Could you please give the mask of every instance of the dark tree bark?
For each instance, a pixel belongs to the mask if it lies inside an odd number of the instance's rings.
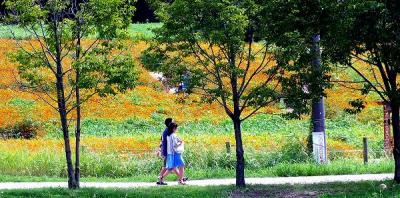
[[[81,106],[80,95],[80,91],[78,86],[76,86],[76,99],[77,105],[76,109],[77,117],[76,123],[75,140],[76,138],[75,147],[75,177],[77,188],[81,187],[80,186],[80,145],[81,125]],[[79,79],[80,75],[79,70],[77,70],[76,75],[77,80]]]
[[[80,89],[78,84],[80,80],[80,69],[76,67],[76,83],[75,87],[76,107],[76,119],[75,140],[75,175],[74,175],[76,183],[76,188],[80,188],[80,147],[81,125],[81,102]],[[76,16],[76,12],[78,12],[79,8],[79,3],[77,0],[73,0],[72,5],[74,16],[75,14],[74,19],[75,19],[77,23],[77,27],[75,35],[76,39],[77,39],[77,43],[75,51],[75,58],[77,62],[81,57],[81,42],[82,32],[81,30],[82,20],[80,17]]]
[[[244,174],[245,167],[244,152],[242,140],[241,125],[241,113],[242,111],[240,107],[240,94],[238,88],[238,76],[235,70],[236,64],[236,53],[233,51],[231,51],[229,56],[230,64],[233,72],[230,75],[230,81],[232,92],[233,112],[233,116],[231,113],[231,118],[233,122],[234,126],[235,139],[236,143],[236,156],[237,160],[236,165],[236,187],[245,187],[245,172]]]
[[[245,173],[244,175],[245,167],[244,152],[242,140],[241,125],[241,120],[238,118],[234,118],[233,120],[235,136],[236,146],[236,156],[237,160],[236,165],[236,186],[241,187],[245,187]]]
[[[74,169],[71,154],[71,149],[69,135],[66,104],[65,91],[64,83],[63,78],[64,74],[63,73],[62,61],[61,44],[61,39],[58,28],[59,22],[59,16],[55,13],[53,20],[53,28],[55,44],[54,47],[55,48],[56,78],[57,97],[58,105],[58,111],[60,115],[62,131],[63,131],[64,144],[67,164],[68,184],[68,188],[73,189],[77,188],[77,186],[74,174]]]
[[[392,106],[391,104],[392,110],[392,120],[393,134],[394,146],[393,151],[393,155],[395,163],[395,169],[394,180],[398,183],[400,183],[400,132],[399,121],[400,123],[399,115],[399,111],[400,105],[396,102],[392,102]]]
[[[71,150],[70,143],[68,126],[67,119],[66,105],[65,100],[64,87],[63,83],[61,66],[60,64],[60,69],[57,69],[57,74],[58,72],[57,79],[57,91],[58,105],[61,122],[61,123],[63,134],[65,151],[67,164],[68,184],[68,188],[73,189],[77,188],[76,179],[75,181],[74,171],[71,154]],[[58,71],[61,71],[60,74]]]

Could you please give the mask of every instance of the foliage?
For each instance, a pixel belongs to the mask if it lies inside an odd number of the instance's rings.
[[[16,24],[34,35],[34,41],[26,40],[18,44],[18,51],[11,55],[11,59],[18,64],[18,72],[21,83],[20,87],[34,92],[41,99],[56,110],[60,116],[60,122],[63,135],[68,175],[68,188],[79,188],[79,158],[79,149],[76,149],[75,165],[72,165],[70,139],[69,141],[68,114],[76,110],[76,143],[75,147],[80,149],[80,136],[81,104],[95,95],[101,96],[114,95],[132,88],[136,85],[137,76],[131,55],[125,53],[124,43],[120,39],[126,38],[126,32],[133,9],[129,4],[130,0],[110,0],[106,1],[92,0],[79,2],[58,0],[48,1],[23,0],[11,1],[6,0],[5,4],[9,12],[7,19],[9,24]],[[82,38],[95,34],[96,38],[86,44],[82,42]]]
[[[252,107],[256,109],[266,106],[276,99],[277,75],[279,68],[275,68],[272,62],[273,57],[268,56],[269,44],[265,43],[253,44],[253,40],[246,44],[244,39],[248,30],[253,28],[253,15],[257,10],[254,2],[248,1],[236,5],[234,1],[230,2],[201,2],[175,1],[161,15],[163,22],[163,26],[155,31],[156,36],[154,44],[142,55],[142,61],[148,69],[162,72],[172,85],[182,82],[185,75],[189,75],[189,91],[195,91],[203,94],[206,101],[217,101],[222,105],[229,116],[233,117],[233,98],[236,92],[240,94],[238,98],[243,108],[241,112],[247,107]],[[231,90],[229,84],[236,80],[238,90]],[[252,79],[267,79],[258,81]],[[250,115],[243,115],[244,119]]]
[[[397,71],[392,70],[399,66],[399,59],[397,55],[398,46],[398,37],[395,33],[399,31],[398,21],[398,3],[393,3],[382,1],[372,1],[368,2],[360,1],[353,1],[349,2],[344,2],[329,7],[331,14],[330,16],[331,20],[326,32],[326,44],[332,47],[326,48],[326,52],[333,60],[351,68],[362,81],[365,85],[359,90],[366,94],[373,92],[379,95],[382,100],[389,101],[397,97],[396,88],[387,86],[393,81],[396,82]],[[358,67],[362,63],[370,65],[370,70],[363,70]],[[337,29],[338,25],[342,28]],[[356,59],[356,63],[352,62]],[[334,38],[334,41],[330,40]]]
[[[380,99],[391,107],[391,122],[393,134],[393,153],[395,160],[395,181],[400,182],[400,120],[399,116],[400,102],[399,104],[400,92],[398,78],[400,63],[399,51],[400,47],[400,40],[399,36],[400,28],[400,5],[399,1],[361,1],[356,0],[330,4],[328,8],[330,11],[329,22],[326,28],[326,41],[327,45],[326,52],[330,57],[332,61],[343,65],[353,70],[361,79],[359,85],[354,88],[360,90],[362,94],[374,93],[379,95]],[[370,70],[361,70],[358,63],[364,63],[369,64]]]
[[[317,165],[313,165],[304,151],[308,121],[286,120],[278,116],[265,115],[252,118],[243,125],[243,142],[245,146],[245,155],[248,175],[263,175],[267,176],[276,175],[303,175],[334,174],[370,172],[391,172],[392,162],[380,154],[383,150],[382,129],[374,124],[359,124],[354,116],[347,116],[337,120],[328,120],[328,151],[332,166],[323,169]],[[92,132],[85,134],[82,138],[82,175],[96,177],[133,177],[137,178],[141,175],[156,175],[159,168],[160,161],[154,157],[154,149],[158,146],[162,125],[159,120],[149,122],[132,119],[120,123],[104,120],[90,120],[83,122],[83,130]],[[225,172],[222,176],[226,177],[234,172],[234,153],[226,154],[225,142],[234,142],[230,122],[227,120],[217,125],[205,122],[184,123],[179,127],[178,134],[186,143],[185,161],[187,162],[189,173],[207,172],[213,169]],[[63,149],[61,140],[56,136],[55,139],[16,140],[0,141],[0,148],[3,152],[0,156],[7,167],[15,162],[14,168],[0,168],[5,173],[12,175],[17,173],[35,175],[52,174],[52,176],[63,176],[65,170],[62,165],[65,159],[61,154]],[[362,139],[365,135],[369,138],[370,150],[370,166],[360,167],[362,160]],[[209,174],[201,173],[202,177],[213,177],[219,175],[213,172]],[[375,158],[385,161],[385,165],[374,162]],[[356,162],[349,167],[349,161]],[[341,160],[349,160],[341,164]],[[255,123],[265,123],[259,126]],[[17,162],[24,162],[19,166]],[[54,155],[55,150],[58,154]]]
[[[143,63],[147,64],[147,68],[163,73],[170,83],[175,86],[182,82],[188,94],[194,92],[201,95],[204,101],[219,103],[228,117],[232,120],[234,128],[237,160],[237,186],[245,186],[243,148],[241,137],[241,122],[251,117],[262,108],[275,102],[279,97],[279,85],[282,69],[273,65],[273,57],[268,56],[270,47],[269,42],[261,42],[255,45],[254,38],[260,34],[260,30],[255,26],[265,26],[261,21],[255,21],[260,11],[258,2],[251,0],[242,1],[234,0],[229,1],[217,0],[192,1],[188,0],[175,0],[168,7],[161,6],[159,13],[163,26],[155,31],[155,41],[143,58]],[[253,79],[263,79],[258,81]]]
[[[136,153],[141,146],[133,141],[136,139],[124,139],[124,141],[117,141],[113,139],[98,140],[94,139],[88,139],[82,152],[81,163],[81,171],[82,177],[95,178],[122,179],[126,177],[131,177],[138,181],[153,181],[159,170],[162,163],[160,159],[156,158],[152,150],[146,154]],[[293,152],[285,157],[280,150],[274,151],[258,150],[254,150],[249,147],[246,152],[247,172],[249,177],[286,176],[336,175],[345,174],[378,173],[386,173],[393,170],[392,162],[389,158],[371,159],[368,166],[363,165],[362,157],[338,158],[333,160],[326,165],[319,165],[306,158],[302,159]],[[54,152],[63,150],[61,141],[48,141],[44,143],[53,144],[53,147],[39,148],[42,141],[35,144],[33,142],[26,146],[14,149],[5,147],[6,144],[2,143],[1,148],[4,150],[0,156],[0,169],[3,175],[16,176],[34,176],[63,177],[67,174],[64,167],[65,159],[61,152]],[[231,177],[235,170],[234,163],[235,157],[233,153],[227,154],[224,149],[224,144],[219,144],[220,148],[212,149],[205,145],[200,143],[195,144],[191,143],[183,157],[187,165],[187,174],[193,179],[199,179],[220,177],[224,178]],[[132,150],[122,150],[124,142],[128,141],[134,142],[130,146]],[[295,163],[291,158],[293,156],[298,158]],[[106,141],[110,141],[113,145],[107,146]],[[88,144],[89,141],[94,141],[92,145]],[[16,145],[12,143],[9,145]]]
[[[298,141],[307,136],[309,124],[308,120],[288,120],[278,115],[258,115],[243,124],[243,135],[246,143],[246,138],[252,136],[261,144],[264,140],[264,144],[271,146],[274,140],[279,141],[285,138],[293,138]],[[82,135],[89,137],[139,137],[145,135],[149,135],[153,136],[157,139],[164,126],[161,124],[164,117],[149,120],[132,117],[125,120],[103,119],[84,119],[82,124],[83,130],[88,132]],[[373,120],[359,121],[360,116],[343,114],[335,119],[327,119],[327,131],[328,139],[339,140],[355,146],[359,146],[364,135],[374,141],[379,141],[383,140],[383,127],[379,125]],[[233,128],[229,119],[224,119],[217,122],[213,122],[206,119],[200,119],[202,120],[179,122],[179,132],[186,136],[208,135],[219,140],[220,144],[224,144],[225,139],[234,140],[229,136]],[[58,138],[57,125],[47,123],[47,138]]]
[[[84,142],[83,150],[86,173],[95,176],[131,176],[136,171],[142,175],[136,175],[135,179],[145,178],[152,182],[159,166],[151,154],[145,158],[131,158],[131,166],[127,169],[127,159],[113,156],[136,148],[153,150],[158,142],[162,119],[167,115],[175,118],[180,124],[180,131],[194,148],[202,148],[206,144],[223,150],[225,141],[233,141],[231,121],[224,119],[224,113],[217,103],[199,104],[200,98],[195,95],[190,95],[181,103],[175,102],[179,96],[164,93],[159,82],[152,79],[147,71],[143,69],[140,77],[141,85],[134,92],[101,98],[96,96],[88,100],[84,106],[86,119],[83,120]],[[379,168],[380,163],[362,167],[360,162],[350,164],[355,159],[361,159],[361,154],[336,153],[332,154],[335,150],[349,151],[362,148],[362,137],[368,136],[372,150],[382,150],[382,108],[374,103],[378,99],[375,94],[366,98],[360,93],[335,85],[333,90],[327,90],[327,103],[331,112],[327,124],[328,142],[331,161],[349,157],[352,160],[322,168],[307,162],[300,164],[292,164],[290,158],[296,158],[296,163],[306,159],[302,157],[301,146],[308,127],[307,116],[300,120],[287,120],[277,115],[260,115],[249,119],[243,125],[244,139],[248,169],[246,171],[249,176],[270,175],[288,176],[349,173],[375,173],[392,171],[392,161],[388,160]],[[29,48],[29,42],[4,39],[0,41],[0,74],[5,77],[0,79],[0,127],[12,126],[22,121],[26,115],[31,115],[34,120],[45,126],[48,132],[46,139],[14,142],[12,141],[2,142],[5,152],[1,155],[5,172],[38,175],[48,174],[65,175],[62,155],[50,156],[54,151],[54,147],[46,147],[55,145],[58,151],[62,152],[62,145],[60,141],[59,124],[54,122],[57,115],[44,103],[38,100],[37,91],[30,93],[19,91],[20,85],[15,81],[16,65],[5,58],[6,53],[15,51],[15,44],[21,44]],[[193,167],[194,171],[188,173],[196,178],[203,178],[215,176],[227,177],[234,174],[232,163],[233,157],[224,153],[205,152],[201,157],[194,152],[188,152],[188,160],[193,161],[199,158],[205,166]],[[360,98],[366,99],[365,110],[355,116],[343,114],[343,110],[351,107],[346,101]],[[345,81],[349,80],[356,81],[363,80],[354,72],[339,69],[332,71],[331,75]],[[126,55],[138,58],[138,53],[149,46],[142,42],[136,43],[134,49],[120,48],[126,50]],[[355,66],[361,71],[366,72],[370,71],[370,65],[357,61]],[[276,106],[260,109],[264,113],[277,113],[281,112]],[[89,47],[94,38],[94,34],[85,36],[84,45]],[[6,167],[13,163],[18,167],[20,161],[25,168],[12,170]],[[112,46],[134,45],[126,40],[122,42],[112,42]],[[331,53],[335,46],[326,44],[325,53]],[[294,50],[302,49],[300,43],[293,43]],[[85,65],[81,67],[94,65],[92,56]],[[18,108],[29,108],[29,113],[20,112]],[[93,165],[99,173],[87,171]],[[149,169],[140,170],[136,167],[148,165]],[[103,55],[101,67],[108,65]],[[184,60],[190,65],[198,64],[192,60]],[[261,83],[264,78],[255,78],[255,83]],[[111,52],[106,46],[102,51],[96,53]],[[117,168],[113,168],[109,161],[117,164]],[[39,47],[40,43],[32,42],[34,47]],[[300,37],[296,35],[289,35],[291,39]],[[273,171],[264,168],[274,166]],[[31,152],[32,156],[23,153],[27,151]],[[254,44],[255,48],[260,48],[260,44]],[[50,76],[44,72],[42,78]],[[368,78],[374,78],[373,74],[368,74]],[[252,64],[249,68],[254,69],[256,65]],[[93,138],[94,135],[105,139]],[[268,153],[259,154],[267,149]],[[292,144],[284,144],[285,140]],[[96,163],[104,162],[104,166]],[[345,30],[344,26],[337,29]],[[201,143],[203,139],[210,140]],[[93,149],[93,153],[86,153]],[[283,11],[278,14],[287,14]],[[281,147],[286,148],[284,153]],[[338,40],[332,39],[332,43]],[[73,131],[72,125],[69,131]]]
[[[104,17],[100,14],[109,15],[100,11],[101,6],[107,5],[107,2],[90,1],[86,6],[85,10],[77,14],[84,19],[88,27],[86,31],[82,33],[81,37],[96,33],[97,36],[95,41],[86,43],[81,46],[84,52],[81,59],[72,61],[75,57],[73,49],[80,45],[75,42],[77,38],[73,37],[73,32],[76,25],[70,19],[63,19],[62,25],[58,31],[63,32],[64,36],[62,40],[64,47],[61,56],[65,72],[62,76],[72,76],[72,68],[81,70],[82,81],[78,84],[81,89],[93,90],[101,95],[110,94],[114,94],[118,91],[122,91],[131,87],[136,80],[137,76],[133,67],[133,63],[129,55],[122,53],[125,49],[121,42],[117,40],[106,40],[100,41],[97,39],[110,39],[114,37],[119,37],[125,35],[121,29],[126,28],[128,24],[124,24],[122,16],[116,15],[114,19]],[[20,48],[18,52],[12,56],[12,60],[19,63],[19,72],[25,86],[39,92],[50,92],[56,90],[49,82],[56,80],[48,76],[55,71],[56,61],[55,63],[56,51],[51,51],[39,50],[43,47],[50,49],[55,50],[55,42],[52,38],[53,34],[47,25],[52,23],[43,19],[40,13],[47,10],[43,10],[36,15],[28,12],[19,15],[12,15],[11,20],[19,20],[21,28],[29,29],[31,28],[41,28],[42,33],[32,29],[27,32],[33,32],[35,41],[30,41],[24,42],[25,45],[18,45]],[[15,7],[19,2],[8,2],[9,9],[25,9],[22,7]],[[122,9],[117,2],[111,4],[115,6],[107,12],[112,12],[117,9]],[[75,83],[71,77],[67,77],[71,87]],[[95,6],[98,10],[97,11],[91,6]],[[31,19],[28,17],[40,17]],[[103,27],[97,27],[94,25],[100,25]],[[90,91],[87,95],[93,95]],[[21,12],[25,10],[15,10]],[[100,24],[98,20],[103,20]],[[34,24],[24,24],[30,22]],[[44,56],[50,56],[51,58],[47,58]],[[44,42],[40,41],[43,37]],[[30,49],[27,45],[34,48]],[[45,97],[43,98],[52,101]],[[63,63],[67,61],[70,63]],[[101,81],[95,79],[102,79]],[[68,83],[66,87],[68,90]]]
[[[148,120],[158,107],[164,109],[164,115],[168,115],[173,117],[179,122],[193,122],[207,119],[212,123],[218,123],[223,119],[225,112],[215,103],[209,104],[199,103],[201,100],[199,96],[193,95],[186,97],[184,103],[180,103],[176,102],[180,95],[169,94],[164,92],[161,84],[151,77],[148,71],[140,68],[139,86],[133,91],[129,91],[125,94],[103,98],[95,97],[87,101],[84,105],[84,117],[92,119],[104,119],[120,121],[132,117],[137,117],[144,120]],[[52,109],[43,102],[33,93],[19,91],[18,82],[14,77],[17,71],[15,63],[11,62],[6,58],[6,54],[16,50],[15,41],[2,39],[0,43],[0,72],[4,77],[0,79],[0,96],[1,100],[0,105],[0,125],[13,124],[14,121],[22,120],[25,115],[31,115],[33,120],[44,122],[49,122],[58,116]],[[363,120],[364,123],[375,121],[378,126],[381,122],[382,112],[381,107],[375,103],[379,98],[372,94],[365,98],[360,92],[356,92],[343,86],[335,84],[333,88],[326,91],[327,97],[325,101],[327,110],[327,118],[334,119],[342,113],[344,109],[351,108],[348,101],[363,98],[366,104],[366,108],[359,114],[358,119]],[[13,100],[35,101],[34,107],[29,107],[33,113],[22,113],[13,106],[9,106]],[[134,59],[138,59],[141,51],[145,50],[148,46],[144,42],[134,43],[126,41],[126,45],[136,45],[128,53],[132,55]],[[332,76],[336,79],[353,79],[353,73],[348,70],[333,70]],[[262,113],[279,113],[284,109],[280,109],[275,105],[260,109]],[[367,70],[369,66],[365,64],[359,65],[363,70]],[[7,116],[11,116],[10,119],[3,119]],[[255,125],[263,123],[252,123]]]
[[[35,104],[35,102],[31,100],[26,100],[18,98],[15,98],[11,100],[10,99],[9,104],[15,107],[28,108],[32,108]]]
[[[296,163],[305,162],[309,160],[310,160],[310,156],[308,155],[307,150],[304,144],[302,144],[302,142],[293,138],[289,138],[288,142],[290,142],[291,143],[286,143],[282,148],[278,154],[282,156],[281,159],[283,162],[290,163]]]
[[[365,104],[364,101],[360,100],[361,99],[358,99],[354,100],[349,102],[349,103],[352,107],[353,108],[349,108],[345,109],[346,112],[351,114],[355,114],[359,113],[365,108]]]
[[[309,113],[310,107],[310,102],[314,99],[318,99],[322,96],[326,96],[325,89],[331,87],[329,74],[330,68],[324,54],[322,54],[322,60],[315,54],[320,52],[316,51],[313,40],[321,34],[321,27],[324,23],[325,18],[322,5],[324,1],[314,0],[309,0],[305,1],[301,0],[278,1],[267,1],[263,4],[262,11],[266,15],[263,15],[261,20],[265,21],[267,28],[264,33],[267,40],[275,45],[274,54],[278,64],[285,68],[286,73],[285,77],[282,81],[286,105],[294,111],[288,112],[288,116],[299,118],[302,114]],[[316,66],[316,60],[320,62],[321,66]],[[319,40],[317,44],[319,49]]]
[[[31,139],[36,137],[38,133],[39,128],[38,123],[35,122],[31,120],[24,120],[12,126],[8,126],[2,127],[0,129],[0,133],[3,138],[14,138]]]

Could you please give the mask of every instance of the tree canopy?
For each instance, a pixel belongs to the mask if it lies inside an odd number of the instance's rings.
[[[331,20],[325,35],[326,43],[325,51],[334,62],[347,67],[354,71],[361,78],[362,86],[355,87],[365,94],[374,93],[380,97],[383,101],[391,106],[392,112],[392,121],[394,145],[394,149],[393,153],[395,161],[395,180],[400,183],[400,129],[399,124],[400,92],[398,78],[400,67],[400,2],[393,0],[384,1],[380,0],[371,1],[354,0],[339,2],[330,6],[331,12]]]
[[[134,62],[125,45],[126,29],[130,23],[130,19],[133,9],[126,0],[95,0],[79,1],[51,0],[47,1],[33,0],[10,0],[5,3],[10,12],[7,19],[9,23],[16,24],[35,37],[29,40],[17,40],[18,51],[11,55],[11,59],[18,64],[18,68],[21,89],[28,91],[35,94],[59,113],[66,155],[69,184],[69,188],[79,188],[80,169],[79,162],[81,105],[95,95],[103,96],[116,94],[132,88],[136,85],[138,74]],[[72,164],[69,131],[69,126],[72,122],[71,118],[76,118],[75,145],[75,168]],[[96,35],[95,39],[82,41],[89,35]]]
[[[275,64],[274,57],[270,54],[271,46],[262,36],[264,25],[260,24],[259,15],[261,10],[256,1],[250,0],[241,1],[209,0],[196,1],[186,0],[177,0],[169,4],[164,4],[158,12],[164,25],[155,31],[156,35],[153,44],[142,57],[143,62],[149,69],[161,72],[166,76],[171,79],[170,83],[180,83],[186,75],[189,79],[189,91],[202,95],[205,101],[215,101],[220,104],[228,116],[232,119],[235,131],[237,164],[236,178],[238,186],[244,186],[244,161],[241,134],[241,122],[252,116],[262,108],[275,102],[279,97],[280,83],[283,72],[281,67]],[[255,43],[256,37],[259,42]]]

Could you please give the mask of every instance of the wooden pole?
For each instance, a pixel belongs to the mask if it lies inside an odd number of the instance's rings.
[[[365,137],[363,139],[363,153],[364,163],[365,165],[368,164],[368,152],[369,154],[368,147],[368,139],[369,138]]]
[[[389,104],[385,103],[383,103],[384,111],[384,147],[385,153],[389,155],[392,153],[393,147],[391,135],[391,131],[390,126],[391,126],[390,122],[391,118],[391,108]]]
[[[227,153],[230,153],[231,151],[231,147],[230,142],[226,142],[226,147]]]

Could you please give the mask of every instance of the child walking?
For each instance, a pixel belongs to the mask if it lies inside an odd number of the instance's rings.
[[[179,184],[183,185],[187,184],[185,182],[186,178],[184,178],[185,166],[185,164],[182,155],[184,151],[184,142],[176,135],[178,126],[176,123],[172,122],[168,127],[167,138],[167,157],[166,166],[167,170],[162,177],[163,180],[171,171],[176,172],[178,176],[178,180]]]

